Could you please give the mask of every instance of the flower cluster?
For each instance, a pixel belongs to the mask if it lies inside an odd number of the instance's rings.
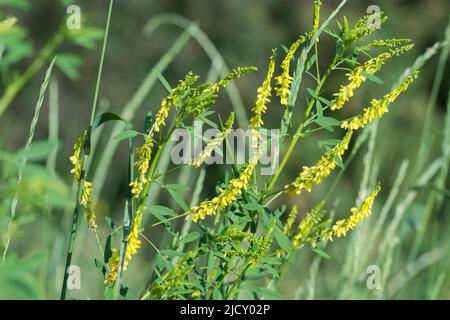
[[[284,189],[287,192],[294,192],[299,195],[304,188],[308,191],[311,191],[313,184],[320,184],[325,177],[327,177],[336,166],[336,158],[341,159],[343,155],[348,148],[353,133],[350,129],[346,134],[339,144],[338,144],[329,152],[324,155],[314,166],[310,167],[304,166],[302,171],[299,176],[295,181],[290,184],[286,185]]]
[[[74,175],[75,179],[79,182],[81,180],[82,170],[82,159],[81,152],[84,146],[87,134],[87,131],[84,131],[79,137],[73,148],[74,150],[72,155],[69,159],[70,161],[73,165],[73,167],[70,172]]]
[[[301,36],[297,41],[292,44],[285,57],[281,64],[282,73],[275,78],[277,84],[275,90],[277,96],[280,97],[280,104],[288,106],[288,99],[290,95],[290,88],[293,78],[290,74],[290,64],[293,58],[295,53],[301,44],[302,45],[306,40],[306,36]]]
[[[352,130],[356,130],[364,127],[368,123],[388,112],[388,106],[396,100],[398,96],[407,90],[410,85],[418,76],[418,71],[414,71],[408,76],[406,80],[388,94],[381,99],[372,99],[370,107],[365,108],[362,114],[351,119],[342,122],[341,127],[345,129]]]
[[[275,64],[276,50],[274,50],[270,60],[267,75],[261,86],[257,90],[257,95],[255,105],[252,109],[253,115],[250,121],[249,127],[255,129],[260,127],[263,123],[262,116],[265,112],[267,108],[267,104],[270,102],[271,90],[272,92],[271,82],[275,68]]]
[[[298,213],[297,207],[298,206],[294,205],[291,210],[286,221],[286,222],[283,227],[283,233],[286,235],[288,235],[294,223]]]
[[[142,221],[142,216],[143,208],[141,205],[136,211],[135,217],[133,219],[130,232],[127,238],[127,242],[123,264],[123,271],[126,271],[128,264],[132,257],[132,256],[136,254],[141,244],[141,240],[139,240],[139,234]],[[109,271],[107,276],[105,279],[105,283],[109,284],[113,284],[117,279],[119,270],[120,256],[120,251],[116,249],[113,249],[113,253],[111,257],[108,262],[109,267]]]
[[[398,48],[392,49],[386,52],[382,53],[375,57],[369,60],[361,66],[358,67],[353,71],[347,75],[349,82],[348,84],[341,86],[341,87],[338,93],[334,94],[336,98],[332,101],[331,110],[341,109],[344,105],[354,95],[354,91],[358,88],[365,82],[367,78],[364,74],[372,75],[379,71],[386,62],[394,56],[398,56],[404,53],[412,48],[414,46],[412,44],[404,46]]]
[[[87,219],[89,229],[92,230],[96,230],[97,227],[96,222],[96,218],[93,206],[92,195],[93,190],[92,185],[92,183],[86,180],[84,180],[81,192],[80,204],[84,207],[86,219]]]
[[[354,229],[356,225],[371,214],[371,209],[374,201],[381,189],[380,185],[377,185],[375,189],[363,202],[359,207],[355,207],[351,209],[352,215],[345,219],[339,220],[328,230],[324,233],[323,238],[324,239],[332,240],[334,235],[336,237],[341,237],[346,235],[349,231]]]
[[[252,66],[249,66],[245,67],[239,67],[233,70],[225,77],[216,83],[206,90],[210,90],[213,92],[218,92],[221,88],[226,87],[227,84],[231,81],[239,78],[243,75],[257,70],[257,68]]]
[[[151,158],[151,151],[154,144],[152,134],[146,137],[144,143],[140,147],[136,149],[136,154],[138,158],[136,162],[136,166],[138,170],[138,174],[136,179],[129,184],[132,188],[131,192],[133,197],[137,198],[141,193],[145,184],[147,183],[147,173],[149,165]]]
[[[322,202],[314,208],[309,212],[307,213],[305,218],[301,220],[298,226],[296,234],[294,235],[292,243],[294,248],[298,248],[302,246],[306,242],[310,242],[313,248],[318,237],[313,234],[318,225],[322,220],[325,214],[325,212],[322,208],[324,204],[323,200]]]
[[[215,148],[221,145],[224,140],[225,140],[231,129],[234,123],[234,119],[235,119],[234,113],[231,113],[225,125],[225,127],[223,131],[215,138],[210,140],[209,142],[199,155],[194,159],[189,164],[196,168],[200,167],[202,163],[204,163],[207,158],[210,157]]]
[[[374,32],[379,26],[376,22],[377,20],[381,25],[387,20],[387,16],[384,16],[383,12],[376,12],[369,15],[364,16],[363,18],[359,19],[353,28],[344,34],[344,40],[347,42],[353,42],[368,36]]]

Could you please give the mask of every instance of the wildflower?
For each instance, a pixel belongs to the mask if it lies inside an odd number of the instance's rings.
[[[293,78],[289,73],[290,69],[290,64],[298,47],[306,41],[306,36],[301,36],[297,41],[292,44],[285,57],[281,64],[282,73],[275,78],[276,82],[276,86],[275,91],[276,91],[276,95],[280,97],[280,104],[287,106],[288,104],[288,99],[291,93],[290,88]]]
[[[283,228],[283,233],[286,235],[288,235],[294,223],[298,213],[297,207],[298,206],[294,205],[291,210],[289,214],[288,218]]]
[[[250,267],[253,267],[268,251],[272,242],[272,234],[274,230],[275,226],[275,221],[272,222],[272,223],[267,229],[261,237],[254,240],[252,247],[252,251],[251,251],[249,260],[248,262]]]
[[[406,44],[411,42],[411,40],[409,39],[398,39],[394,38],[392,39],[378,39],[371,42],[370,42],[368,46],[371,47],[389,47],[391,48]]]
[[[147,136],[142,146],[136,149],[136,152],[138,159],[136,162],[136,164],[138,171],[137,178],[129,184],[132,188],[131,192],[133,197],[137,198],[141,193],[145,185],[148,181],[147,177],[147,173],[149,165],[151,158],[151,151],[154,144],[152,134]]]
[[[378,28],[379,24],[375,23],[375,21],[379,21],[381,25],[387,20],[387,16],[384,16],[383,12],[376,12],[372,14],[367,15],[362,18],[358,20],[354,27],[349,31],[344,34],[344,40],[347,42],[352,42],[356,41],[373,33]]]
[[[81,192],[80,204],[84,207],[85,213],[86,218],[88,223],[89,229],[95,231],[97,227],[96,222],[96,218],[92,202],[92,191],[93,193],[92,183],[86,180],[84,180],[83,185]]]
[[[172,91],[162,102],[159,110],[155,117],[155,121],[151,129],[155,132],[159,132],[165,125],[165,120],[168,116],[169,111],[172,105],[176,104],[179,98],[180,99],[190,86],[196,82],[199,77],[191,72],[189,72],[186,76],[184,80],[180,81],[179,85],[175,88]]]
[[[127,238],[127,242],[123,264],[123,271],[126,271],[128,264],[132,257],[132,256],[136,254],[141,244],[141,240],[139,240],[139,233],[142,221],[142,217],[143,207],[139,206],[133,219],[130,232]],[[108,263],[109,267],[109,271],[107,276],[104,283],[110,284],[114,283],[117,279],[118,275],[120,259],[120,251],[116,249],[113,249],[113,253]]]
[[[227,84],[231,81],[239,78],[243,75],[257,70],[257,68],[252,66],[247,66],[245,67],[239,67],[231,71],[229,74],[219,81],[211,86],[210,88],[205,89],[205,91],[211,90],[213,92],[218,92],[222,87],[226,87]]]
[[[313,184],[320,184],[325,177],[327,177],[336,166],[336,158],[342,159],[342,156],[348,148],[353,132],[350,129],[346,134],[339,144],[338,144],[329,152],[324,155],[314,166],[310,167],[304,166],[302,171],[297,179],[292,183],[285,186],[285,192],[294,192],[299,195],[304,188],[308,191],[311,191]]]
[[[207,200],[198,205],[191,208],[190,211],[191,215],[188,217],[194,222],[205,219],[208,216],[214,215],[218,212],[224,209],[234,202],[239,195],[246,189],[260,156],[259,148],[260,146],[259,142],[252,141],[252,143],[257,149],[250,161],[244,165],[240,172],[239,176],[230,180],[227,187],[218,195],[211,200]],[[256,130],[252,130],[253,134],[252,137],[259,140],[260,136]]]
[[[322,5],[322,4],[321,0],[315,0],[314,3],[314,7],[313,26],[313,33],[316,33],[319,27],[320,21],[320,9]],[[318,40],[317,41],[318,43]]]
[[[375,57],[369,60],[363,65],[358,67],[353,71],[347,75],[349,82],[348,84],[341,86],[341,87],[338,93],[334,94],[336,98],[332,101],[331,110],[341,109],[344,105],[354,95],[354,91],[362,85],[367,79],[364,73],[372,75],[379,71],[385,63],[387,61],[393,57],[398,56],[402,54],[411,49],[414,46],[411,44],[394,49],[390,49],[389,51],[382,53]]]
[[[362,115],[356,116],[349,120],[342,122],[341,127],[345,129],[352,130],[356,130],[364,127],[368,123],[375,119],[380,117],[384,114],[389,111],[388,106],[396,100],[398,96],[407,90],[410,85],[418,76],[418,71],[415,71],[409,75],[406,80],[388,94],[381,99],[373,99],[371,102],[371,106],[364,109]]]
[[[305,242],[310,241],[312,246],[315,247],[316,236],[312,235],[325,214],[325,211],[321,209],[324,203],[324,200],[320,203],[309,212],[307,214],[305,218],[301,220],[297,228],[297,232],[294,237],[292,243],[294,248],[298,248]]]
[[[234,113],[231,113],[230,116],[225,125],[225,129],[215,138],[209,141],[204,150],[198,155],[196,159],[192,160],[190,163],[193,167],[197,168],[210,156],[217,146],[221,145],[224,140],[225,140],[231,129],[234,123],[234,119],[235,119]]]
[[[270,102],[270,98],[272,89],[271,86],[271,82],[275,67],[276,50],[273,50],[273,53],[270,59],[267,75],[262,85],[258,88],[257,93],[256,102],[255,100],[255,105],[252,110],[253,114],[252,118],[250,119],[250,123],[249,127],[253,129],[259,128],[263,123],[262,118],[262,114],[264,114],[267,108],[267,104]]]
[[[378,184],[375,189],[363,202],[359,207],[353,207],[351,210],[352,213],[351,216],[345,219],[339,220],[331,227],[331,229],[324,233],[323,238],[332,241],[333,236],[337,237],[341,237],[346,235],[349,231],[354,229],[356,225],[371,214],[371,209],[374,201],[376,197],[381,189],[380,185]]]
[[[186,278],[189,274],[195,267],[195,260],[198,256],[198,250],[189,250],[175,265],[172,271],[166,274],[163,278],[160,284],[156,286],[151,289],[151,295],[152,299],[181,299],[180,295],[184,288],[187,290],[192,288],[190,283],[185,281]]]
[[[81,180],[82,170],[82,159],[81,152],[84,145],[87,134],[87,131],[84,131],[79,137],[73,148],[74,150],[72,155],[69,159],[70,161],[73,165],[73,167],[70,172],[71,173],[75,176],[75,178],[78,182]]]

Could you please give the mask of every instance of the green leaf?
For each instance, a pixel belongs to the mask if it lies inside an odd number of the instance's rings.
[[[189,209],[186,203],[180,195],[175,191],[171,189],[168,189],[169,194],[170,194],[175,201],[184,211],[188,211]]]
[[[331,106],[332,104],[333,103],[329,100],[325,98],[319,96],[317,99],[323,103],[328,106]]]
[[[178,191],[186,191],[190,190],[190,187],[183,184],[166,184],[162,187],[165,188],[169,190]]]
[[[181,238],[180,237],[180,242],[183,243],[187,243],[192,242],[196,240],[200,237],[200,233],[198,232],[194,232],[190,233]]]
[[[145,118],[144,125],[144,131],[146,134],[149,133],[150,130],[153,124],[153,115],[152,111],[149,111],[146,116]]]
[[[168,250],[162,250],[160,251],[162,255],[164,255],[170,257],[180,257],[184,256],[184,253],[179,251],[172,250],[166,249]]]
[[[106,112],[97,116],[95,119],[92,127],[92,131],[96,130],[99,127],[103,124],[110,121],[122,121],[127,122],[121,118],[118,114],[111,112]]]
[[[289,253],[292,249],[290,240],[287,237],[282,231],[281,229],[277,227],[274,231],[274,236],[281,248],[285,251]]]
[[[345,169],[345,166],[340,157],[336,156],[335,159],[336,164],[342,169]]]
[[[376,76],[367,72],[368,71],[362,71],[362,75],[371,81],[378,84],[384,84],[383,80],[382,80]]]
[[[120,141],[136,137],[136,136],[140,133],[134,130],[125,130],[115,135],[113,139],[117,141]]]
[[[340,125],[340,121],[334,118],[330,117],[323,117],[319,119],[315,119],[314,122],[320,126],[325,128],[330,127],[338,126]]]
[[[313,251],[320,256],[326,259],[331,259],[331,258],[327,253],[320,249],[316,248],[311,248],[312,252]]]
[[[158,78],[168,92],[169,93],[173,92],[172,91],[172,89],[169,83],[163,75],[159,72],[158,73]]]
[[[254,203],[247,203],[249,204],[244,204],[243,207],[248,210],[251,211],[259,211],[264,208],[264,206],[260,204]]]
[[[164,216],[175,216],[176,214],[173,210],[167,207],[159,205],[152,205],[154,206],[150,206],[148,209],[152,214],[156,215],[156,214]]]
[[[317,99],[318,97],[317,93],[313,90],[309,88],[307,88],[307,92],[314,98]]]

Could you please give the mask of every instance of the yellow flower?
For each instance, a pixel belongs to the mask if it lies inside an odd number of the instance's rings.
[[[84,131],[78,138],[76,143],[73,148],[74,150],[72,155],[69,159],[70,161],[73,165],[73,167],[70,172],[74,175],[75,179],[79,182],[81,180],[82,170],[82,161],[81,152],[84,145],[87,134],[87,131]]]
[[[206,92],[210,90],[213,92],[218,92],[221,88],[226,87],[227,84],[231,81],[239,78],[243,75],[257,70],[257,68],[252,66],[247,66],[249,67],[239,67],[230,72],[227,76],[211,86],[210,88],[205,89]]]
[[[356,130],[364,127],[366,124],[371,122],[375,119],[380,117],[384,114],[389,111],[388,106],[396,100],[398,96],[407,90],[410,85],[418,76],[418,71],[415,71],[409,75],[406,80],[388,94],[381,99],[372,99],[370,107],[364,108],[363,114],[352,118],[352,119],[342,122],[341,127],[345,129],[352,130]]]
[[[394,38],[390,39],[378,39],[373,41],[369,43],[369,47],[391,47],[391,48],[406,44],[411,42],[411,40],[409,39],[399,39]]]
[[[289,214],[288,218],[284,226],[283,227],[283,233],[286,235],[288,235],[294,223],[298,213],[297,207],[298,206],[294,205],[291,210]]]
[[[204,219],[208,216],[214,215],[218,212],[224,209],[234,202],[239,195],[246,189],[260,156],[260,135],[256,130],[252,130],[252,139],[257,139],[257,142],[253,141],[252,144],[257,149],[252,158],[248,163],[244,165],[240,172],[239,176],[230,180],[227,187],[223,190],[215,197],[213,199],[204,201],[200,204],[191,208],[188,218],[195,222]]]
[[[249,127],[253,129],[259,128],[263,123],[262,119],[262,115],[266,112],[267,105],[270,101],[271,91],[272,91],[271,82],[272,78],[275,68],[275,64],[276,50],[273,50],[273,53],[270,59],[267,75],[262,85],[258,88],[257,93],[256,102],[255,100],[255,105],[252,109],[253,115],[250,121]]]
[[[91,182],[85,180],[83,184],[83,186],[81,192],[80,204],[84,207],[86,219],[87,219],[88,225],[90,230],[96,230],[97,227],[96,222],[96,218],[93,206],[92,195],[93,190]]]
[[[285,192],[294,192],[299,195],[304,188],[308,191],[311,191],[313,184],[320,184],[325,177],[327,177],[336,166],[336,158],[342,159],[342,156],[348,148],[352,135],[353,131],[348,131],[340,143],[335,146],[331,151],[322,156],[321,160],[317,162],[314,166],[310,167],[304,166],[302,171],[297,179],[293,182],[285,186]]]
[[[351,209],[352,215],[346,219],[338,220],[331,228],[331,229],[324,233],[322,238],[325,239],[332,240],[333,236],[337,237],[341,237],[346,235],[349,231],[354,229],[358,223],[371,214],[371,209],[374,201],[376,197],[381,189],[380,185],[377,185],[375,189],[363,202],[359,207],[355,207]]]
[[[314,7],[313,26],[313,33],[316,33],[319,28],[320,20],[320,11],[322,4],[321,0],[315,0],[314,3]],[[317,41],[318,43],[318,38]]]
[[[139,236],[140,228],[142,221],[142,216],[143,208],[141,205],[136,211],[135,217],[132,222],[131,229],[127,239],[127,244],[123,264],[123,271],[126,271],[128,264],[132,257],[132,256],[136,254],[141,244],[141,240],[139,240]],[[113,249],[113,254],[108,262],[109,267],[109,271],[107,276],[104,283],[110,284],[114,283],[117,279],[118,275],[120,259],[120,251],[116,249]]]
[[[209,142],[204,149],[197,157],[198,158],[193,159],[190,163],[193,167],[197,168],[210,156],[217,146],[221,145],[222,143],[226,138],[232,127],[234,123],[234,119],[235,119],[234,113],[231,113],[230,116],[225,125],[225,129],[215,138],[210,140]]]
[[[325,212],[322,208],[324,204],[324,201],[322,201],[308,213],[304,219],[302,219],[298,225],[297,232],[294,237],[292,243],[294,248],[300,248],[306,242],[310,242],[313,247],[315,246],[315,243],[318,237],[317,235],[312,235],[314,230],[321,221],[325,213]]]
[[[280,97],[280,104],[287,106],[289,97],[291,93],[290,88],[293,78],[290,74],[290,64],[293,58],[295,53],[301,44],[303,44],[306,40],[306,36],[301,36],[297,41],[292,44],[285,57],[281,64],[282,73],[275,78],[276,82],[276,86],[275,91],[276,91],[276,95]]]
[[[132,188],[131,193],[136,199],[141,193],[145,184],[146,184],[148,180],[147,177],[147,173],[149,165],[151,158],[151,151],[154,144],[153,139],[153,135],[149,134],[151,135],[147,136],[142,146],[136,149],[136,154],[138,158],[136,165],[138,170],[138,174],[136,179],[129,184]]]
[[[395,56],[398,56],[402,54],[411,49],[414,45],[411,44],[394,49],[391,49],[387,52],[382,53],[375,57],[369,60],[363,65],[358,67],[353,71],[347,75],[349,82],[348,84],[341,86],[339,92],[334,94],[336,98],[332,101],[331,110],[341,109],[345,103],[349,101],[354,94],[354,91],[362,85],[367,79],[364,73],[368,74],[373,75],[382,68],[383,65],[390,59]]]

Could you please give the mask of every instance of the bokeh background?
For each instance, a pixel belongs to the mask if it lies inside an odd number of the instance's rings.
[[[164,24],[148,35],[143,31],[150,19],[163,14],[174,14],[196,22],[229,68],[246,65],[258,66],[259,71],[237,81],[236,86],[247,112],[252,106],[257,88],[262,80],[272,48],[287,46],[301,34],[311,28],[312,1],[229,0],[163,1],[118,0],[115,4],[100,93],[100,109],[120,113],[161,58],[167,53],[183,32],[181,27]],[[56,298],[62,277],[63,255],[66,245],[66,233],[70,219],[70,210],[64,209],[69,200],[72,180],[68,158],[78,135],[88,122],[94,90],[101,46],[99,40],[92,50],[65,43],[57,52],[76,54],[82,61],[73,80],[57,69],[53,76],[53,89],[58,86],[59,117],[58,150],[55,170],[59,183],[63,182],[60,204],[49,213],[45,208],[45,188],[26,188],[27,193],[21,192],[18,215],[33,215],[33,220],[18,227],[10,249],[19,261],[37,253],[46,254],[37,265],[17,262],[23,272],[20,277],[29,277],[31,289],[23,293],[13,287],[8,277],[0,272],[0,298],[29,296]],[[370,85],[364,86],[345,112],[352,113],[373,98],[384,94],[416,57],[437,42],[443,39],[449,16],[450,4],[449,0],[357,0],[350,0],[339,15],[345,15],[352,24],[366,12],[368,5],[378,5],[390,18],[378,33],[381,38],[393,37],[410,38],[417,45],[411,52],[388,63],[379,76],[385,81],[383,86]],[[388,196],[403,160],[408,159],[414,164],[438,62],[438,53],[423,68],[420,78],[407,93],[400,97],[380,124],[375,149],[377,168],[374,179],[381,181],[384,190],[380,197],[379,209]],[[0,1],[0,11],[4,15],[15,15],[26,33],[33,50],[11,68],[17,73],[23,72],[64,21],[68,4],[77,4],[81,8],[83,24],[102,28],[106,20],[108,1],[101,0],[67,1],[41,0],[28,2],[27,10],[20,9],[22,1]],[[411,276],[407,258],[422,212],[426,212],[430,190],[421,189],[413,205],[406,212],[403,226],[405,234],[398,252],[394,255],[395,273],[401,281],[404,271],[408,279],[404,287],[386,298],[450,298],[448,251],[426,268],[420,269]],[[362,268],[362,272],[349,288],[342,284],[350,281],[344,267],[347,253],[356,240],[341,239],[328,246],[329,259],[321,260],[315,280],[314,298],[377,298],[380,294],[371,292],[364,286],[365,266],[371,264],[371,257]],[[25,145],[44,71],[44,67],[25,86],[0,118],[0,151],[12,155]],[[120,221],[127,178],[125,145],[118,148],[107,171],[104,186],[98,197],[97,211],[100,222],[107,214]],[[189,71],[200,74],[205,81],[214,74],[211,58],[192,36],[182,46],[162,74],[173,85]],[[76,245],[75,263],[82,267],[82,289],[70,293],[77,298],[101,298],[102,283],[98,272],[94,266],[92,256],[98,254],[93,236],[84,231]],[[314,253],[307,251],[298,256],[279,291],[287,298],[306,298],[310,292],[310,274],[317,257]],[[427,143],[427,165],[439,156],[448,98],[450,69],[447,63],[432,114],[432,131]],[[353,206],[358,195],[367,147],[362,147],[333,196],[342,210]],[[449,202],[445,196],[443,205],[432,213],[430,227],[426,234],[427,243],[419,251],[423,253],[441,246],[448,248]],[[146,270],[152,267],[154,251],[150,245],[144,244],[142,252],[134,258],[125,278],[130,287],[142,288],[146,279]],[[286,169],[281,182],[288,182],[303,165],[310,164],[322,154],[315,140],[307,140],[297,151]],[[137,127],[142,126],[146,112],[157,109],[166,92],[162,84],[158,79],[140,104],[133,121]],[[1,161],[0,235],[4,233],[13,189],[5,159]],[[297,198],[281,197],[275,205],[299,206],[301,216],[319,200],[333,180],[313,193]],[[47,139],[49,133],[48,99],[46,99],[36,131],[35,140]],[[223,178],[223,167],[211,166],[208,170],[203,196],[210,196],[215,183]],[[325,40],[320,43],[319,53],[321,66],[325,67],[334,52],[334,44]],[[268,112],[265,125],[269,128],[277,127],[283,110],[275,104]],[[230,100],[225,93],[216,106],[223,118],[233,109]],[[101,157],[101,146],[111,139],[111,128],[105,128],[100,139],[97,160]],[[323,1],[322,15],[326,17],[337,5],[338,0]],[[324,93],[330,97],[340,84],[342,74],[333,79]],[[168,205],[171,200],[167,193],[156,193],[151,202]],[[158,245],[162,230],[145,234]],[[100,226],[100,236],[107,232],[106,226]],[[305,108],[301,98],[297,112]],[[0,86],[0,96],[5,88],[3,82]],[[306,79],[302,86],[307,87],[310,80]],[[396,211],[390,210],[388,220]],[[45,166],[45,160],[35,162]]]

